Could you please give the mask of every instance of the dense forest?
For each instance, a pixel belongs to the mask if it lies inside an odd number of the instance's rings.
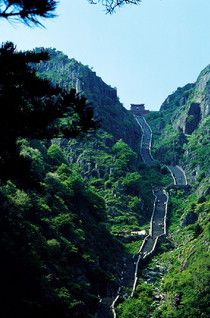
[[[58,84],[47,80],[48,75],[39,77],[35,73],[35,64],[40,63],[37,67],[39,75],[44,63],[53,63],[47,61],[47,51],[31,52],[17,52],[12,43],[5,43],[1,49],[2,81],[1,99],[3,105],[12,105],[18,116],[12,123],[7,109],[2,109],[1,122],[2,135],[1,142],[1,169],[2,173],[1,196],[1,220],[2,280],[4,292],[1,309],[5,317],[22,316],[43,317],[47,315],[65,317],[72,315],[80,317],[93,314],[98,304],[98,298],[108,293],[114,293],[117,286],[123,258],[130,255],[130,250],[135,249],[135,244],[123,245],[120,237],[129,236],[130,231],[146,227],[149,220],[149,208],[152,204],[151,184],[150,179],[155,183],[163,177],[159,171],[146,171],[139,161],[138,154],[113,132],[113,136],[110,133],[112,122],[106,131],[102,120],[100,131],[96,127],[101,124],[93,118],[92,108],[83,96]],[[103,107],[110,107],[103,95],[98,97],[103,101],[101,117],[104,113]],[[121,117],[128,113],[128,119],[133,117],[124,108]],[[116,109],[119,113],[122,108],[118,101]],[[101,85],[108,86],[96,78]],[[52,67],[51,72],[59,73]]]
[[[145,164],[141,151],[144,132],[133,113],[125,108],[120,101],[116,89],[107,84],[89,67],[53,48],[38,48],[28,51],[19,51],[12,42],[4,42],[0,48],[0,238],[1,260],[0,264],[1,286],[0,317],[5,318],[23,317],[40,318],[107,318],[111,317],[128,318],[209,318],[210,259],[209,252],[210,228],[209,223],[210,201],[210,65],[200,73],[196,82],[180,87],[165,99],[159,111],[151,111],[144,117],[152,132],[152,154],[155,164],[151,166]],[[41,19],[54,17],[57,1],[52,0],[34,1],[0,1],[0,19],[20,21],[29,26],[42,26]],[[167,220],[167,231],[158,242],[153,254],[140,264],[134,294],[130,283],[134,278],[133,269],[137,263],[137,258],[140,248],[151,231],[152,217],[159,202],[153,189],[164,189],[168,199],[166,204]],[[101,4],[108,13],[113,13],[117,8],[127,4],[140,4],[140,0],[117,1],[87,0],[91,4]],[[175,184],[167,166],[179,166],[186,174],[187,184],[183,186]]]
[[[142,239],[131,235],[133,231],[144,230],[148,233],[153,201],[152,187],[157,186],[168,186],[172,182],[163,164],[152,168],[146,167],[139,156],[138,148],[141,132],[132,116],[119,102],[115,90],[108,86],[87,67],[52,49],[37,49],[32,52],[17,52],[12,43],[5,43],[0,50],[1,75],[1,102],[3,106],[1,117],[1,248],[2,254],[1,269],[3,294],[1,309],[3,317],[26,316],[79,317],[92,317],[96,311],[101,297],[114,296],[119,283],[124,259],[130,259],[139,249]],[[146,266],[141,275],[134,298],[129,298],[117,306],[118,317],[144,317],[149,314],[153,317],[208,317],[207,300],[209,282],[207,256],[207,246],[209,238],[208,216],[209,210],[209,151],[208,144],[209,122],[207,97],[209,81],[205,78],[206,86],[198,94],[195,88],[203,79],[202,74],[210,73],[208,67],[200,76],[197,83],[188,85],[178,90],[163,103],[160,112],[152,112],[146,117],[154,133],[154,156],[161,161],[180,163],[186,169],[190,187],[186,190],[169,188],[170,195],[169,232],[168,239],[161,244],[156,255]],[[190,135],[186,129],[191,105],[197,102],[198,97],[203,113]],[[5,105],[12,105],[17,114],[13,122],[9,115],[10,109]],[[115,125],[118,115],[125,130]],[[78,84],[77,91],[72,88]],[[151,280],[150,272],[155,276]]]

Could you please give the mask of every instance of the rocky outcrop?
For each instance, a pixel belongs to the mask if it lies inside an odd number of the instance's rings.
[[[201,107],[199,103],[191,103],[190,107],[187,114],[186,121],[185,119],[184,133],[188,134],[192,134],[192,133],[198,126],[201,119]]]
[[[115,140],[123,139],[127,143],[134,149],[137,149],[140,142],[140,134],[138,125],[130,112],[121,104],[117,95],[117,89],[108,85],[88,66],[86,66],[74,59],[69,58],[61,52],[57,51],[54,49],[47,49],[50,57],[49,61],[44,61],[39,64],[37,68],[37,72],[39,76],[49,79],[54,85],[58,85],[67,90],[75,88],[78,93],[85,95],[94,108],[94,113],[95,119],[99,121],[102,129],[113,135]]]
[[[188,178],[191,184],[199,182],[201,194],[207,191],[207,182],[210,176],[210,160],[209,151],[210,121],[210,64],[199,74],[197,81],[193,84],[188,84],[181,88],[179,88],[165,100],[161,107],[159,112],[148,115],[147,119],[153,131],[154,140],[153,142],[154,156],[163,162],[167,164],[171,163],[175,164],[179,164],[184,167]],[[203,185],[200,184],[202,180]]]
[[[188,134],[190,134],[198,127],[199,123],[200,122],[204,120],[210,113],[210,65],[208,65],[200,74],[196,82],[191,98],[192,102],[187,106],[188,110],[185,119],[184,131]]]
[[[167,97],[167,98],[161,106],[160,111],[166,117],[170,117],[170,120],[175,130],[183,132],[187,134],[191,134],[199,125],[210,113],[210,64],[199,74],[197,81],[193,84],[188,84],[181,88],[180,87],[173,93]]]
[[[182,107],[185,106],[189,96],[192,90],[195,86],[195,84],[194,83],[190,83],[182,87],[178,87],[176,91],[175,91],[170,95],[169,95],[163,103],[160,108],[160,112],[170,111],[170,112],[177,109]]]
[[[204,118],[210,114],[210,65],[208,65],[200,74],[197,80],[195,88],[194,97],[194,101],[201,104],[200,105],[202,118]]]

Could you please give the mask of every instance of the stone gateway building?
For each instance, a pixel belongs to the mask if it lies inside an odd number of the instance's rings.
[[[149,112],[150,111],[145,109],[145,105],[143,104],[131,104],[131,108],[130,109],[133,114],[139,116],[144,116],[149,113]]]

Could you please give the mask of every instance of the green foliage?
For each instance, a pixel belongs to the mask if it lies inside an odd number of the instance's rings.
[[[154,187],[158,187],[167,186],[171,183],[171,178],[169,174],[165,175],[165,174],[164,170],[163,173],[158,166],[156,167],[148,168],[145,167],[142,172],[142,179],[140,191],[140,196],[142,199],[144,203],[144,209],[142,209],[141,218],[145,219],[145,220],[149,221],[151,217],[151,212],[153,208],[154,197],[152,191]]]
[[[126,318],[144,318],[150,315],[153,305],[152,307],[153,299],[153,291],[152,286],[146,283],[145,283],[141,280],[139,283],[136,293],[135,298],[130,298],[128,299],[117,307],[117,312],[119,316],[119,317]]]
[[[183,159],[184,163],[188,165],[189,169],[193,170],[195,167],[199,167],[199,172],[197,175],[197,182],[200,183],[206,179],[204,178],[209,176],[208,169],[209,166],[210,168],[210,150],[208,146],[209,144],[209,132],[210,118],[208,117],[207,117],[198,128],[194,132],[191,136],[188,136],[188,141],[184,148],[185,152]]]
[[[63,163],[67,163],[67,161],[65,157],[63,152],[61,150],[57,144],[52,144],[49,148],[47,153],[50,158],[52,159],[52,163],[56,165],[61,165]]]
[[[140,142],[140,130],[138,125],[132,114],[123,107],[118,98],[116,89],[109,86],[87,66],[83,65],[75,60],[69,58],[61,52],[54,49],[48,49],[46,50],[50,58],[48,61],[41,61],[38,65],[34,65],[38,76],[43,79],[47,79],[56,86],[58,85],[67,91],[76,87],[80,94],[84,94],[92,105],[94,110],[95,119],[99,121],[102,129],[112,135],[112,139],[115,141],[122,139],[130,146],[134,149],[137,149]],[[38,48],[34,51],[38,53],[44,49]]]
[[[170,256],[165,254],[165,259],[172,264],[168,273],[164,278],[163,285],[163,291],[165,294],[165,299],[162,305],[155,312],[154,317],[182,317],[186,318],[191,317],[208,317],[208,300],[210,278],[208,269],[209,265],[209,253],[205,247],[207,243],[207,236],[199,230],[196,235],[190,236],[185,232],[178,235],[182,237],[182,240],[185,239],[185,244],[182,244],[182,250],[175,250]],[[200,229],[199,223],[193,229]],[[187,231],[192,230],[188,228]]]
[[[128,252],[129,253],[133,255],[136,255],[138,252],[141,245],[141,244],[140,240],[134,242],[128,243],[125,244],[125,248]]]
[[[60,245],[60,243],[55,239],[51,239],[47,241],[48,246],[49,248],[49,252],[52,253],[59,255]]]
[[[137,156],[135,152],[131,150],[131,148],[122,140],[120,140],[116,142],[113,147],[113,151],[116,156],[115,163],[117,170],[121,171],[123,170],[127,171],[133,167],[137,158]]]
[[[84,97],[80,97],[74,90],[67,92],[58,87],[53,87],[51,83],[45,79],[40,79],[35,75],[35,71],[31,67],[31,63],[37,63],[48,58],[48,54],[42,50],[38,53],[32,52],[17,52],[13,43],[7,42],[0,49],[0,68],[1,86],[0,103],[5,107],[1,107],[0,116],[0,132],[1,136],[0,145],[0,168],[1,176],[17,178],[27,167],[28,163],[22,158],[35,156],[35,150],[31,150],[31,154],[25,154],[20,158],[17,143],[18,139],[28,138],[33,139],[50,139],[53,137],[74,137],[83,132],[86,132],[97,126],[93,120],[93,113],[92,109]]]
[[[53,0],[30,1],[26,0],[14,0],[16,1],[8,0],[1,0],[0,3],[1,10],[0,11],[0,16],[1,18],[12,19],[16,21],[20,21],[28,25],[42,25],[39,20],[39,18],[50,18],[54,17],[53,11],[54,11],[56,7],[57,1]]]
[[[167,97],[167,98],[161,106],[160,112],[152,112],[147,115],[147,120],[153,132],[153,143],[152,150],[154,154],[154,157],[158,159],[163,163],[169,164],[173,163],[177,163],[183,155],[183,145],[186,141],[186,138],[182,131],[175,126],[178,120],[186,111],[185,109],[191,99],[194,89],[195,84],[188,84],[181,88],[180,87],[173,93]]]
[[[92,189],[92,193],[97,193],[99,196],[104,198],[108,214],[109,225],[113,233],[130,231],[134,229],[138,229],[139,220],[138,219],[138,215],[141,208],[141,201],[138,197],[141,185],[141,177],[140,172],[137,171],[137,157],[134,151],[132,151],[130,147],[121,140],[115,143],[111,139],[107,133],[101,131],[94,137],[87,136],[86,140],[74,142],[75,141],[70,141],[64,148],[66,154],[71,154],[71,161],[79,166],[82,174],[87,180]]]
[[[170,212],[169,226],[169,230],[173,230],[177,228],[177,227],[181,225],[181,220],[185,214],[186,215],[190,210],[191,212],[191,207],[193,203],[194,203],[196,199],[196,195],[194,194],[189,195],[184,192],[184,190],[173,190],[173,193],[171,190],[170,197],[170,208],[171,214]]]
[[[122,182],[123,187],[124,185],[125,191],[129,194],[134,195],[138,195],[139,191],[138,189],[140,188],[141,182],[141,175],[137,172],[130,172],[129,174],[128,172]]]
[[[7,318],[16,316],[25,317],[90,317],[95,311],[98,302],[97,295],[105,295],[108,286],[114,286],[113,277],[117,276],[116,266],[122,259],[123,252],[121,246],[109,232],[130,231],[139,227],[139,219],[140,201],[137,196],[141,187],[141,176],[136,167],[137,156],[122,139],[115,144],[109,134],[101,133],[94,137],[88,136],[86,142],[80,141],[54,140],[52,145],[38,140],[56,137],[74,137],[81,132],[93,127],[92,112],[85,99],[77,95],[74,91],[68,92],[51,84],[46,78],[60,76],[59,72],[55,73],[46,69],[46,62],[41,63],[40,68],[44,68],[45,74],[41,80],[35,74],[35,65],[30,64],[47,58],[47,54],[42,49],[38,52],[18,53],[11,43],[6,43],[0,51],[1,77],[2,83],[1,102],[4,106],[1,112],[0,169],[6,181],[10,175],[12,180],[2,184],[0,190],[1,217],[0,228],[1,232],[0,245],[2,253],[1,271],[2,275],[1,284],[4,292],[1,310]],[[107,104],[114,102],[112,97],[106,99]],[[58,61],[63,63],[63,59],[55,54]],[[83,75],[89,74],[89,70],[85,68]],[[58,144],[67,145],[63,150]]]
[[[209,317],[208,299],[210,282],[209,267],[209,261],[210,257],[208,248],[209,244],[209,217],[210,213],[209,180],[210,155],[209,140],[209,116],[203,118],[197,129],[189,136],[184,134],[180,127],[184,127],[186,115],[191,104],[195,100],[207,100],[208,84],[205,91],[196,91],[195,84],[189,84],[182,88],[178,88],[176,92],[169,96],[161,107],[160,112],[152,112],[147,115],[147,119],[153,131],[153,147],[154,157],[167,164],[178,163],[186,169],[188,180],[190,187],[183,189],[170,189],[168,213],[168,241],[161,244],[157,254],[148,265],[148,269],[156,272],[151,288],[153,292],[157,293],[158,297],[151,296],[150,300],[142,298],[137,294],[135,299],[127,300],[118,306],[119,317],[138,317],[169,318]],[[158,172],[151,168],[149,172],[152,184],[157,186]],[[148,180],[142,174],[142,182],[148,184],[143,194],[144,201],[149,202]],[[165,185],[171,183],[168,179],[165,169],[161,167],[162,181]],[[209,66],[200,75],[200,80],[209,73]],[[147,283],[151,280],[142,272],[142,276]],[[187,123],[193,118],[188,116]],[[133,250],[132,245],[127,248]],[[140,287],[143,282],[138,282]],[[144,302],[139,306],[139,301]]]
[[[153,318],[165,318],[172,317],[176,318],[203,317],[208,317],[209,313],[208,300],[209,295],[210,277],[209,272],[210,260],[208,247],[210,238],[209,229],[210,200],[208,195],[199,202],[195,194],[190,195],[181,190],[172,190],[170,197],[169,226],[170,240],[168,246],[162,243],[158,255],[154,257],[147,267],[149,270],[156,271],[157,276],[153,283],[149,283],[148,278],[142,272],[143,278],[139,280],[137,290],[132,299],[129,298],[117,306],[117,313],[119,317],[144,317],[149,316]],[[184,227],[181,223],[181,218],[192,210],[198,214],[198,219],[194,224]],[[125,247],[131,252],[137,253],[135,243],[130,243]]]
[[[197,94],[195,90],[191,90],[185,98],[182,91],[180,96],[176,95],[178,103],[176,107],[173,103],[173,98],[164,104],[162,112],[155,119],[151,117],[151,122],[155,127],[155,122],[158,118],[163,117],[165,122],[158,134],[154,134],[156,148],[162,148],[162,151],[158,150],[155,153],[166,162],[170,162],[172,157],[175,163],[181,159],[189,174],[190,178],[190,183],[193,188],[191,193],[180,190],[171,190],[170,197],[169,220],[169,233],[172,233],[171,238],[175,247],[174,251],[166,252],[162,256],[162,264],[167,267],[168,272],[164,277],[162,285],[161,292],[165,296],[161,306],[156,308],[152,315],[153,318],[180,317],[184,318],[193,317],[209,317],[209,309],[207,307],[210,281],[209,272],[209,254],[207,247],[209,244],[209,227],[208,223],[210,210],[209,185],[209,169],[210,165],[209,131],[210,118],[207,116],[193,133],[189,136],[180,139],[181,134],[173,128],[173,120],[184,115],[187,106],[179,104],[181,100],[185,99],[185,103],[190,103]],[[198,219],[192,224],[185,226],[183,220],[196,212]],[[167,158],[164,154],[164,151],[170,154],[171,158]],[[180,147],[176,147],[177,139]],[[209,72],[209,68],[207,68],[205,73]],[[188,122],[192,119],[189,115]],[[200,194],[199,198],[196,196]]]
[[[5,317],[12,318],[16,316],[36,318],[94,317],[98,303],[98,295],[102,297],[107,296],[107,291],[115,291],[123,264],[123,259],[129,254],[136,254],[141,242],[131,242],[124,246],[116,239],[131,235],[131,231],[147,228],[151,215],[154,198],[152,191],[153,187],[166,186],[171,182],[165,166],[148,168],[138,162],[138,156],[124,141],[130,139],[124,135],[124,129],[129,136],[134,119],[123,110],[116,96],[116,91],[97,78],[89,69],[53,50],[47,50],[51,57],[48,62],[44,61],[37,66],[28,63],[39,61],[46,58],[46,53],[39,49],[34,53],[16,53],[12,44],[6,44],[0,51],[1,74],[3,83],[1,96],[2,108],[0,124],[1,129],[0,152],[1,183],[0,192],[1,215],[0,220],[0,246],[2,259],[0,264],[1,286],[3,292],[1,310]],[[199,186],[193,194],[177,189],[170,190],[169,224],[170,240],[162,244],[153,265],[160,262],[165,269],[161,274],[162,282],[159,286],[160,278],[154,284],[140,280],[134,298],[128,299],[117,307],[118,318],[138,317],[167,318],[207,317],[207,296],[209,291],[208,258],[207,245],[209,244],[210,228],[208,224],[210,207],[209,203],[208,172],[209,159],[208,134],[209,118],[192,134],[183,140],[183,134],[174,130],[168,119],[177,107],[182,110],[180,99],[184,93],[187,100],[193,86],[189,85],[171,97],[172,110],[165,101],[166,114],[150,113],[151,124],[157,128],[154,134],[156,153],[167,163],[183,156],[185,162],[191,157],[189,166],[196,169]],[[103,130],[84,136],[81,132],[86,132],[95,127],[92,117],[92,111],[84,98],[69,90],[73,84],[67,81],[73,71],[84,80],[84,89],[101,110],[100,114],[104,119],[102,127],[113,133],[114,137]],[[88,84],[91,76],[100,83],[94,91]],[[188,225],[182,221],[193,213],[198,217]],[[155,298],[157,289],[163,296],[161,303]],[[155,138],[161,133],[163,138],[158,142]],[[63,137],[74,137],[79,135],[78,139],[64,139]],[[51,79],[54,87],[45,79]],[[11,118],[11,106],[15,116]],[[35,68],[40,78],[35,77]],[[61,137],[53,140],[49,142],[52,137]],[[58,71],[54,71],[56,64]]]
[[[41,187],[22,190],[14,182],[10,181],[0,187],[1,220],[0,225],[1,234],[0,245],[2,254],[1,271],[2,275],[1,282],[4,293],[1,311],[7,317],[13,317],[17,315],[21,317],[64,317],[68,316],[81,317],[90,317],[95,310],[98,302],[97,295],[105,292],[108,284],[113,284],[113,278],[116,274],[115,269],[119,258],[119,254],[122,250],[119,243],[115,241],[103,223],[107,221],[105,203],[101,196],[93,191],[93,188],[87,185],[81,175],[79,168],[74,165],[69,165],[65,159],[65,155],[58,145],[54,144],[48,148],[43,144],[37,143],[38,148],[34,148],[35,142],[21,141],[22,156],[29,158],[33,169],[34,176],[38,175],[41,168],[42,179],[35,180]],[[44,165],[35,164],[37,160]],[[103,253],[108,250],[109,254]]]

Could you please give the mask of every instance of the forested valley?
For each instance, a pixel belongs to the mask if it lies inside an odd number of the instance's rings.
[[[8,41],[0,46],[0,238],[1,260],[0,264],[1,286],[0,317],[5,318],[23,317],[50,318],[116,318],[209,318],[209,294],[210,182],[210,65],[201,71],[196,82],[177,88],[162,104],[159,111],[151,111],[142,116],[125,108],[118,97],[117,89],[107,84],[89,67],[53,48],[38,47],[32,50],[24,51],[17,50],[15,44]],[[39,17],[50,18],[55,8],[54,1],[43,1],[44,7],[27,7],[26,1],[15,1],[15,11],[8,11],[14,4],[9,1],[0,1],[8,5],[0,13],[2,19],[18,14],[25,24],[39,24]],[[152,252],[141,254],[141,248],[153,234],[152,229],[156,207],[161,204],[156,193],[163,190],[167,198],[164,207],[164,233],[158,236]],[[183,186],[172,172],[173,167],[180,167],[186,181]],[[144,145],[145,129],[149,129],[152,140]],[[114,11],[116,3],[105,2],[107,11]],[[155,164],[148,164],[144,150],[148,152]],[[139,120],[144,120],[146,126],[142,127]]]

